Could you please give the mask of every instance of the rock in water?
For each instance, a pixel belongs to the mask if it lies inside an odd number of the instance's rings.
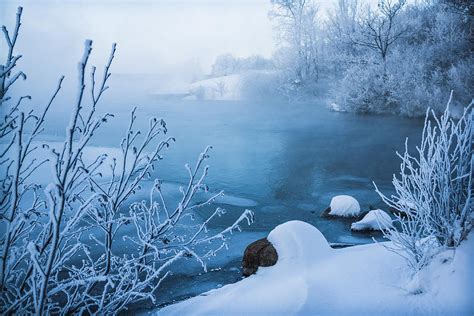
[[[242,261],[243,275],[247,277],[253,274],[257,271],[259,266],[267,267],[275,265],[278,259],[278,255],[273,245],[266,238],[262,238],[248,245],[244,253]]]

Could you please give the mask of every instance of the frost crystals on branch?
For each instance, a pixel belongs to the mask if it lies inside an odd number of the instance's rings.
[[[427,111],[420,147],[416,147],[416,155],[410,155],[406,141],[405,146],[405,153],[401,155],[397,153],[402,160],[399,178],[394,175],[393,182],[396,193],[389,198],[375,188],[386,204],[399,212],[397,217],[398,227],[393,227],[384,234],[393,244],[392,250],[406,258],[409,265],[415,273],[428,264],[432,256],[439,247],[457,247],[467,236],[472,226],[472,217],[473,205],[472,200],[473,166],[474,162],[473,153],[474,114],[472,101],[464,110],[462,117],[457,121],[450,119],[449,102],[442,117],[437,117],[434,112]]]
[[[15,29],[11,38],[5,26],[3,30],[8,46],[7,63],[0,68],[0,104],[3,115],[0,124],[1,145],[0,158],[1,171],[0,224],[5,233],[1,238],[0,287],[0,313],[37,314],[114,314],[128,307],[131,302],[154,301],[161,283],[170,273],[171,265],[181,258],[193,257],[205,268],[205,260],[226,246],[225,235],[239,229],[242,222],[253,223],[253,213],[247,209],[226,229],[211,232],[209,225],[213,219],[224,214],[224,210],[218,208],[206,219],[194,226],[187,219],[195,216],[195,209],[210,205],[221,192],[202,202],[195,202],[196,193],[207,188],[204,182],[209,168],[204,165],[210,146],[201,154],[194,169],[187,166],[190,178],[186,187],[182,189],[182,198],[174,208],[166,204],[160,181],[156,180],[150,194],[150,201],[137,203],[131,200],[144,183],[152,177],[156,163],[162,159],[161,153],[174,139],[170,137],[160,141],[158,137],[168,132],[164,120],[152,118],[145,134],[135,129],[136,111],[132,111],[129,126],[120,145],[122,155],[112,159],[110,180],[104,180],[103,172],[109,158],[105,154],[94,157],[85,157],[85,150],[97,131],[113,114],[97,115],[97,106],[103,94],[108,88],[107,84],[116,48],[114,43],[101,80],[96,81],[96,68],[92,67],[88,94],[86,75],[93,42],[86,40],[83,56],[78,66],[79,82],[76,98],[64,141],[58,149],[44,144],[43,149],[50,153],[50,159],[39,161],[35,158],[36,145],[46,123],[48,110],[61,89],[61,78],[49,102],[40,113],[22,111],[22,102],[30,97],[25,95],[14,102],[5,93],[17,79],[25,76],[20,72],[12,74],[19,56],[14,56],[13,51],[18,34],[22,9],[19,7]],[[37,168],[49,162],[53,180],[42,191],[36,182],[38,178]],[[114,246],[119,238],[123,240],[119,248]]]

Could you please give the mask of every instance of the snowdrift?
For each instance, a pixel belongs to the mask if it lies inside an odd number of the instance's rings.
[[[409,293],[411,278],[401,257],[387,250],[381,244],[372,244],[335,250],[329,247],[324,237],[315,227],[301,221],[291,221],[276,227],[267,238],[274,244],[280,258],[275,266],[264,268],[260,267],[256,274],[241,281],[164,308],[155,314],[160,315],[340,315],[344,314],[357,315],[472,315],[474,306],[471,298],[474,288],[472,268],[474,249],[474,236],[464,242],[453,257],[453,251],[447,251],[438,255],[430,266],[424,270],[422,280],[425,291],[421,294],[415,295]]]

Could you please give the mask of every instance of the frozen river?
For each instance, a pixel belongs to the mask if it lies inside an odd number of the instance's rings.
[[[229,249],[208,264],[210,269],[222,267],[203,275],[198,264],[187,268],[182,267],[164,283],[159,294],[158,303],[163,304],[182,299],[225,284],[237,281],[240,277],[240,259],[247,244],[266,235],[276,226],[289,220],[303,220],[319,228],[330,242],[345,243],[362,243],[371,242],[370,236],[350,233],[350,220],[330,220],[322,218],[318,215],[328,206],[332,195],[347,194],[357,197],[364,211],[370,206],[384,207],[371,182],[376,182],[381,189],[389,193],[392,174],[398,171],[399,161],[395,154],[396,150],[403,150],[405,137],[409,137],[412,143],[416,143],[420,137],[422,121],[389,116],[356,115],[329,111],[324,105],[275,101],[185,101],[174,98],[160,98],[151,96],[135,103],[125,99],[115,102],[106,101],[107,108],[117,116],[102,129],[92,146],[117,147],[124,132],[131,105],[138,105],[137,124],[145,129],[151,116],[157,116],[166,120],[170,136],[176,137],[176,142],[164,153],[165,159],[159,163],[155,176],[169,183],[186,183],[187,173],[183,166],[188,162],[192,165],[206,145],[213,145],[209,161],[210,171],[207,183],[212,191],[224,190],[227,196],[219,205],[227,210],[227,216],[214,223],[213,228],[222,228],[234,221],[245,208],[255,211],[255,223],[250,227],[244,227],[244,232],[232,236]],[[63,128],[60,124],[47,130],[52,140],[58,140]],[[202,210],[201,215],[205,216],[212,209]],[[54,115],[61,117],[61,112],[57,111]]]

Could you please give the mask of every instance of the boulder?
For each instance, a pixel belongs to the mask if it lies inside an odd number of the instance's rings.
[[[266,267],[275,265],[278,259],[278,255],[276,250],[272,244],[266,238],[262,238],[248,245],[245,250],[244,255],[242,261],[242,273],[245,277],[249,276],[253,274],[257,271],[259,266]]]

